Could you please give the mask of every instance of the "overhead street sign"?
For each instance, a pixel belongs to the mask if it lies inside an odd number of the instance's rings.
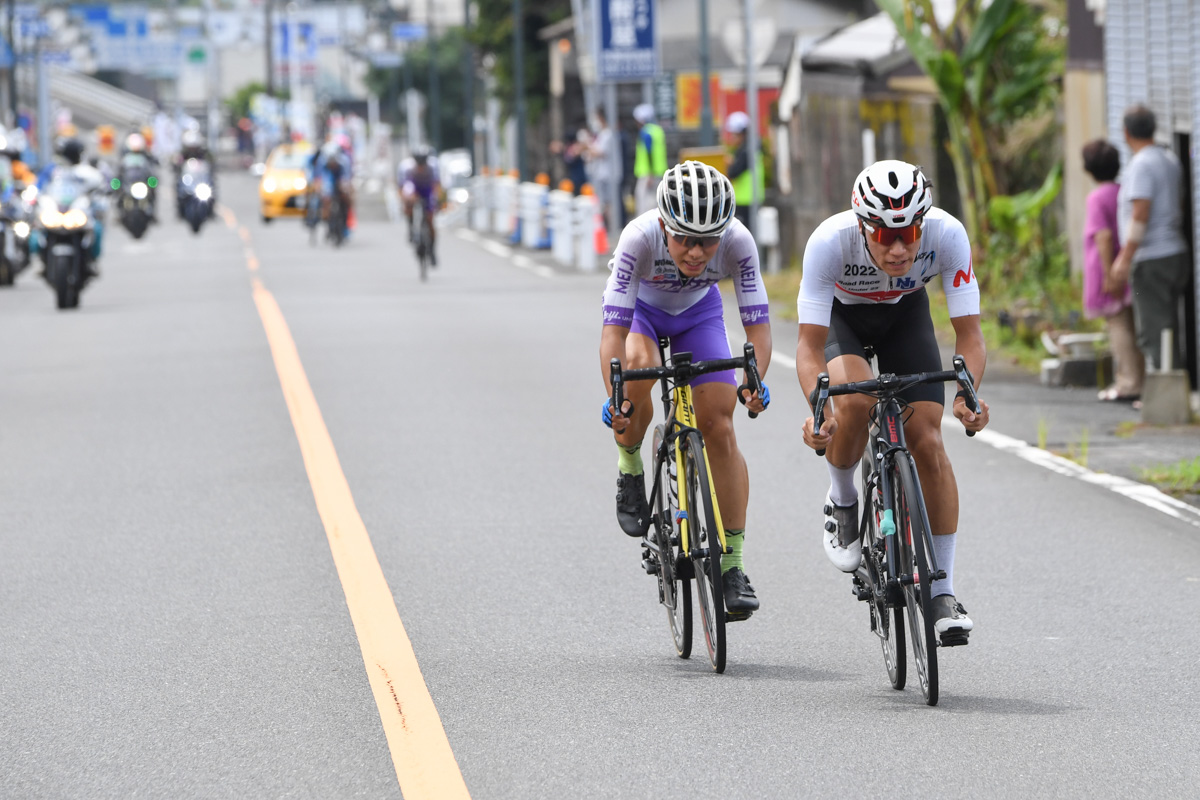
[[[660,54],[656,29],[656,14],[653,0],[595,0],[595,30],[598,79],[602,81],[629,81],[654,78],[660,71]]]
[[[394,23],[392,27],[392,38],[396,41],[414,41],[426,38],[427,30],[424,24],[404,22],[406,23]]]

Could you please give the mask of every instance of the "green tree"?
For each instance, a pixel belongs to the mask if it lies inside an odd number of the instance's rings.
[[[514,25],[512,0],[476,0],[477,18],[469,36],[480,55],[490,54],[495,60],[492,72],[496,79],[497,91],[505,113],[510,115],[515,110],[516,98],[514,55]],[[537,120],[546,110],[549,100],[549,65],[548,42],[538,39],[537,32],[543,27],[571,16],[571,0],[523,0],[524,77],[527,114],[530,121]]]
[[[1009,273],[1010,268],[1022,269],[1032,247],[1045,243],[1045,237],[1029,232],[1062,184],[1057,172],[1059,133],[1055,116],[1065,61],[1065,0],[995,0],[986,6],[978,0],[958,0],[951,18],[944,26],[935,17],[931,0],[877,0],[878,5],[891,17],[915,61],[934,83],[950,134],[946,149],[954,166],[964,211],[964,221],[976,252],[975,266],[981,280],[1021,277]],[[1011,236],[1021,229],[1020,263],[1012,264],[1012,249],[1004,246],[1005,259],[987,259],[996,231]]]
[[[431,55],[436,65],[438,80],[438,98],[437,105],[441,136],[440,149],[468,146],[468,121],[465,117],[464,108],[465,104],[463,64],[468,52],[468,44],[461,26],[446,30],[436,37],[432,47],[428,41],[413,42],[406,54],[413,88],[423,95],[428,95]],[[395,123],[404,121],[404,113],[402,109],[405,67],[383,69],[371,66],[366,78],[367,87],[382,100],[381,114],[385,120]],[[431,104],[426,107],[430,114]]]

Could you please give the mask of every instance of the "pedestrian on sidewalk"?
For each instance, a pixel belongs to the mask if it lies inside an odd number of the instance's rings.
[[[1117,279],[1113,271],[1120,245],[1117,216],[1119,186],[1115,181],[1120,169],[1120,152],[1111,144],[1101,138],[1087,143],[1082,150],[1084,168],[1099,185],[1087,196],[1084,231],[1083,307],[1086,318],[1105,318],[1115,366],[1115,383],[1099,391],[1099,399],[1105,401],[1135,401],[1140,398],[1144,375],[1144,359],[1137,345],[1132,304],[1132,291],[1127,281]]]
[[[1179,366],[1180,341],[1179,302],[1190,274],[1186,244],[1182,229],[1182,170],[1179,159],[1171,149],[1154,145],[1156,121],[1152,111],[1144,105],[1135,105],[1126,111],[1123,119],[1126,142],[1133,154],[1123,173],[1118,194],[1118,214],[1122,245],[1113,270],[1115,281],[1130,280],[1133,292],[1133,305],[1138,344],[1145,357],[1147,369],[1161,370],[1167,359]],[[1173,331],[1173,354],[1161,353],[1161,339],[1163,330]]]

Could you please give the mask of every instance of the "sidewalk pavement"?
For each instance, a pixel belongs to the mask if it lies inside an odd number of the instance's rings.
[[[991,422],[988,429],[1067,458],[1092,471],[1154,485],[1142,471],[1188,463],[1200,457],[1200,422],[1178,426],[1158,426],[1141,423],[1141,413],[1126,402],[1105,402],[1097,399],[1098,387],[1053,387],[1041,385],[1039,376],[1017,366],[1005,363],[994,355],[989,361],[981,393],[991,410]],[[547,252],[513,247],[513,253],[520,253],[535,264],[562,274],[580,274],[577,269],[559,264]],[[490,233],[473,232],[481,240],[508,245],[506,238]],[[1184,502],[1200,508],[1200,492],[1177,495]],[[597,273],[605,274],[611,254],[597,256]],[[1193,393],[1193,410],[1197,411],[1197,395]],[[952,353],[945,351],[947,364]]]

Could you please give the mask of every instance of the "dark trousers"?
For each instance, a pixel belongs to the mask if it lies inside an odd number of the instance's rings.
[[[1173,331],[1173,345],[1172,364],[1174,369],[1183,368],[1181,356],[1181,333],[1179,303],[1191,267],[1186,253],[1161,258],[1136,261],[1131,269],[1131,281],[1138,348],[1144,353],[1147,370],[1160,370],[1162,365],[1161,342],[1162,331],[1169,329]]]

